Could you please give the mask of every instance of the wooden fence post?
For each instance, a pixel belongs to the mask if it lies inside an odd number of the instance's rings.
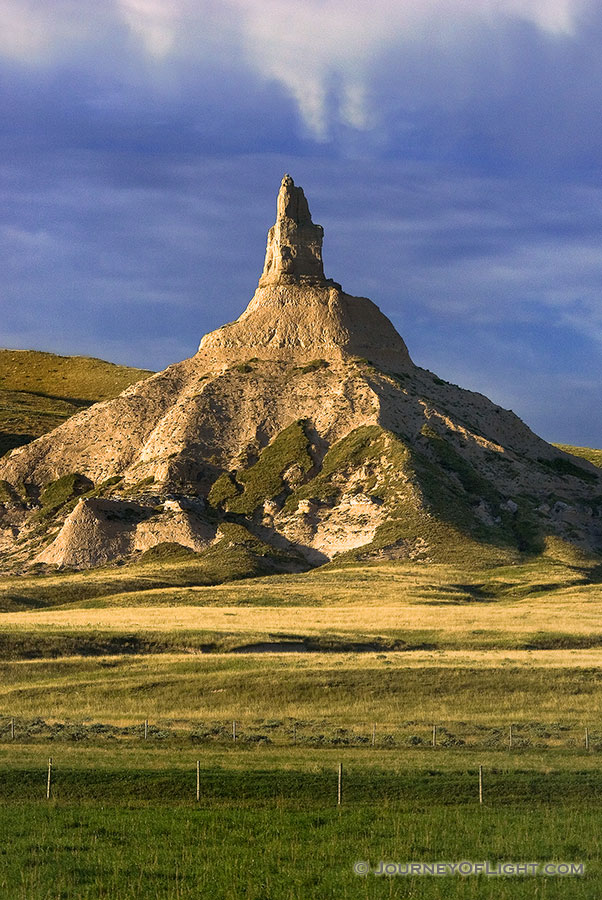
[[[15,722],[14,717],[11,718],[10,727],[11,735],[11,739],[14,740],[15,736]]]
[[[482,804],[483,802],[483,769],[482,765],[479,765],[479,803]]]
[[[146,719],[144,723],[144,739],[146,740],[148,737],[148,719]]]
[[[374,748],[375,744],[376,730],[376,726],[374,723],[372,726],[372,745]]]
[[[197,760],[196,765],[196,798],[197,802],[200,802],[200,760]]]
[[[337,802],[337,806],[341,807],[342,801],[342,797],[343,775],[343,764],[339,762],[338,773],[338,781]]]
[[[436,748],[437,732],[437,726],[433,724],[432,739],[432,746]]]
[[[233,723],[232,733],[233,737],[233,741],[235,742],[237,738],[237,731],[236,724],[236,720],[234,720]]]
[[[51,797],[51,788],[52,766],[52,756],[48,760],[47,788],[46,793],[46,798],[49,800]]]

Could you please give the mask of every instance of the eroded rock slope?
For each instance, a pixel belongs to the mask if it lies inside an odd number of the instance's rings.
[[[119,397],[84,410],[47,435],[11,453],[0,462],[0,548],[5,572],[33,563],[86,568],[129,557],[162,543],[176,543],[202,553],[229,533],[256,535],[293,566],[316,565],[335,558],[388,556],[426,561],[474,556],[492,563],[544,551],[551,536],[597,554],[602,547],[602,470],[544,442],[510,411],[502,409],[478,393],[465,391],[414,365],[397,330],[369,299],[350,296],[323,274],[321,227],[312,222],[304,192],[286,175],[278,194],[276,223],[269,233],[264,270],[255,295],[239,319],[203,337],[197,355],[127,389]]]

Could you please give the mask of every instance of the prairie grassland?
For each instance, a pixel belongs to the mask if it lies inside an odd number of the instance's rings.
[[[240,743],[223,746],[190,742],[174,752],[174,747],[140,740],[124,748],[121,744],[89,745],[62,743],[45,744],[18,741],[0,744],[0,772],[5,784],[0,795],[0,804],[15,792],[10,786],[11,773],[17,778],[21,771],[33,772],[47,771],[48,754],[52,754],[55,781],[62,780],[62,800],[69,800],[71,789],[66,773],[111,773],[114,778],[119,772],[188,774],[189,782],[199,759],[203,773],[222,773],[224,777],[244,774],[292,772],[326,775],[331,781],[340,761],[344,765],[345,775],[377,776],[383,772],[396,776],[412,774],[473,772],[480,763],[490,774],[528,772],[539,775],[554,772],[593,773],[600,781],[601,794],[596,799],[602,801],[602,776],[599,753],[586,752],[583,748],[543,747],[520,748],[510,751],[506,747],[418,747],[409,745],[402,748],[334,745],[321,747],[277,745],[245,745]],[[150,791],[146,796],[141,791],[138,798],[140,805],[154,801]],[[186,804],[192,799],[189,791],[177,799]],[[34,786],[30,799],[40,799],[40,790]],[[332,796],[326,799],[326,806],[331,804]],[[54,799],[60,799],[58,789]]]
[[[268,749],[221,751],[194,748],[177,754],[157,748],[132,750],[53,747],[54,775],[52,800],[45,800],[47,748],[21,745],[0,749],[0,831],[11,844],[0,868],[0,896],[16,900],[45,900],[76,897],[80,900],[190,900],[208,896],[221,900],[298,900],[302,897],[376,900],[383,897],[416,896],[430,900],[565,898],[592,900],[600,895],[602,843],[599,826],[602,777],[593,755],[532,751],[518,753],[448,751],[425,753],[409,748],[404,751]],[[357,860],[367,861],[373,871],[381,860],[400,863],[466,860],[515,863],[565,861],[583,865],[582,874],[572,876],[482,877],[357,876],[352,867]],[[337,763],[344,764],[343,805],[337,809]],[[485,766],[484,805],[478,803],[478,764]],[[195,801],[195,760],[200,758],[200,804]]]
[[[429,595],[414,596],[409,602],[385,603],[392,595],[380,590],[381,604],[361,605],[349,600],[317,607],[306,605],[179,605],[67,607],[3,614],[0,623],[0,644],[6,657],[70,655],[80,653],[199,651],[225,651],[250,649],[351,650],[455,650],[592,649],[602,646],[602,590],[597,586],[567,589],[562,598],[538,592],[522,600],[459,599],[451,590],[444,599],[431,600]],[[223,597],[223,591],[210,591],[214,601]]]
[[[37,437],[60,425],[77,412],[95,402],[115,397],[128,386],[152,374],[148,371],[112,364],[99,359],[84,357],[66,357],[44,352],[0,349],[0,455]]]
[[[240,721],[241,730],[254,723],[269,723],[282,729],[294,721],[310,729],[346,727],[362,723],[380,723],[399,728],[401,723],[414,722],[424,738],[433,722],[454,729],[458,721],[495,727],[511,723],[563,723],[594,728],[602,719],[602,661],[597,651],[564,653],[534,652],[518,653],[450,653],[282,654],[173,654],[3,662],[0,666],[0,712],[1,716],[126,724],[139,723],[146,718],[159,725],[186,727],[199,723]],[[5,740],[7,719],[2,721]]]
[[[146,718],[192,722],[221,719],[329,721],[339,723],[410,720],[433,722],[467,721],[494,724],[524,721],[594,723],[602,718],[602,587],[578,566],[559,561],[539,561],[522,566],[465,573],[448,566],[420,567],[388,563],[319,570],[305,575],[277,576],[203,588],[174,590],[153,591],[153,604],[130,604],[141,596],[123,594],[120,605],[111,606],[112,598],[74,602],[67,606],[6,613],[0,618],[0,714],[66,720],[89,719],[101,722],[130,722]],[[224,653],[219,651],[288,648],[317,652]]]
[[[392,605],[342,605],[325,607],[291,606],[282,607],[150,606],[80,609],[55,609],[3,614],[0,623],[3,629],[94,629],[124,631],[171,631],[200,629],[209,632],[271,637],[278,636],[293,640],[328,633],[355,637],[383,635],[392,638],[417,630],[437,633],[437,638],[445,644],[446,636],[472,645],[474,636],[484,632],[511,635],[527,635],[538,632],[547,632],[585,635],[602,640],[602,590],[587,595],[577,592],[571,597],[551,602],[544,597],[503,604],[479,602],[458,604],[420,602]]]
[[[76,594],[83,576],[73,576],[69,607],[3,614],[0,633],[4,655],[0,668],[0,828],[12,847],[0,867],[0,895],[15,900],[100,900],[190,900],[205,896],[228,900],[420,897],[426,900],[526,900],[530,897],[592,899],[602,892],[600,817],[602,790],[602,597],[591,570],[549,561],[529,568],[465,572],[445,566],[431,572],[386,564],[254,580],[211,588],[179,587],[94,599]],[[355,876],[351,866],[357,861],[491,860],[584,862],[585,875],[569,878],[392,878]],[[199,652],[200,646],[235,648],[259,642],[274,645],[301,640],[322,647],[382,641],[416,650],[370,652]],[[54,760],[54,797],[49,803],[44,799],[47,756]],[[344,765],[344,804],[336,809],[337,766]],[[478,765],[485,767],[485,804],[478,806]],[[195,760],[201,763],[201,804],[195,805]],[[112,723],[127,735],[94,728],[95,723]],[[433,722],[439,726],[439,746],[429,746]],[[508,749],[508,724],[514,723],[514,749]],[[16,740],[10,738],[9,716],[16,719]],[[143,740],[143,719],[151,723],[148,740]],[[121,653],[100,652],[114,641]],[[238,742],[232,741],[232,719],[237,721]],[[584,750],[585,725],[589,730],[590,752]]]
[[[573,548],[550,542],[550,555],[525,560],[521,564],[489,567],[410,563],[400,561],[337,565],[333,563],[305,573],[240,579],[242,571],[227,555],[210,564],[197,557],[141,560],[128,565],[74,572],[6,576],[0,580],[0,610],[13,611],[63,605],[76,606],[191,605],[328,606],[341,604],[386,605],[416,601],[425,603],[504,602],[539,595],[554,599],[577,592],[585,597],[600,591],[602,565],[595,560],[582,558]]]

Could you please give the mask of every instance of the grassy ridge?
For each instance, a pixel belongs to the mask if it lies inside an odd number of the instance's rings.
[[[270,574],[299,568],[301,563],[293,554],[275,551],[240,525],[223,523],[221,540],[202,554],[195,554],[177,547],[155,548],[133,563],[86,571],[9,576],[0,579],[0,610],[5,611],[69,604],[84,605],[260,605],[334,605],[342,603],[375,603],[381,605],[418,600],[433,604],[448,605],[515,600],[544,594],[555,600],[577,589],[587,592],[596,588],[602,578],[602,566],[599,560],[584,557],[575,548],[558,541],[549,541],[546,556],[526,559],[519,565],[492,566],[429,564],[381,561],[361,564],[353,561],[327,565],[303,574]],[[219,583],[237,580],[236,586]],[[269,573],[270,578],[256,578]]]
[[[89,357],[67,357],[36,351],[0,350],[0,456],[12,449],[28,442],[60,425],[69,417],[93,403],[115,397],[130,385],[150,375],[149,371],[117,365]]]
[[[590,725],[593,742],[599,740],[597,723],[602,722],[602,653],[585,651],[567,656],[566,651],[486,652],[480,653],[414,654],[281,654],[211,655],[177,654],[99,657],[74,657],[1,663],[0,670],[0,730],[6,740],[9,716],[69,722],[135,723],[147,719],[165,728],[191,728],[199,723],[239,720],[243,731],[250,723],[273,722],[265,733],[277,742],[285,739],[292,721],[300,723],[299,734],[315,735],[325,728],[362,726],[361,735],[371,734],[371,723],[382,723],[381,736],[390,732],[398,741],[416,735],[427,739],[433,722],[443,725],[468,743],[477,737],[458,723],[495,728],[512,723],[563,723],[577,729]],[[530,739],[545,739],[534,731]],[[582,741],[582,731],[574,736]]]
[[[197,554],[178,544],[158,544],[125,566],[113,566],[74,572],[55,573],[52,569],[29,575],[7,576],[0,578],[0,611],[36,608],[73,603],[103,602],[100,598],[113,598],[108,602],[119,603],[119,595],[130,598],[135,603],[137,597],[143,596],[151,589],[160,593],[169,588],[173,600],[181,589],[203,586],[211,586],[240,579],[253,579],[276,572],[299,570],[307,566],[295,552],[279,551],[252,535],[243,525],[227,522],[220,525],[220,539],[202,553]],[[182,590],[182,602],[186,603],[186,590]]]
[[[553,444],[557,447],[565,452],[577,457],[585,459],[597,467],[602,468],[602,449],[586,448],[563,444]]]

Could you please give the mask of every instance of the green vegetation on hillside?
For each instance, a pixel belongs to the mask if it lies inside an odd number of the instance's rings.
[[[355,469],[364,464],[374,464],[385,451],[383,436],[385,432],[378,425],[359,427],[335,444],[330,447],[324,458],[320,472],[312,479],[298,487],[287,499],[285,508],[291,511],[295,510],[302,499],[311,499],[333,503],[348,488],[348,482]],[[367,493],[376,488],[377,478],[375,472],[366,476],[357,489]],[[391,459],[392,464],[404,461]],[[403,474],[403,469],[399,469],[399,474]]]
[[[240,579],[252,579],[274,573],[303,571],[308,565],[297,553],[276,549],[253,535],[241,524],[225,522],[221,525],[217,541],[200,554],[174,543],[160,544],[135,557],[126,564],[80,571],[49,572],[43,566],[27,575],[6,576],[0,580],[0,611],[21,608],[26,609],[86,600],[123,593],[132,595],[145,590],[182,589],[220,584]]]
[[[571,546],[560,541],[548,541],[545,555],[502,566],[476,564],[474,559],[447,564],[395,560],[358,563],[349,556],[339,564],[331,563],[303,574],[272,575],[279,572],[296,571],[303,567],[298,557],[283,552],[279,554],[241,525],[225,522],[221,525],[221,539],[201,554],[183,551],[180,545],[163,545],[139,556],[127,564],[74,572],[41,571],[0,578],[0,610],[28,609],[105,599],[104,604],[201,604],[218,602],[278,605],[292,603],[312,606],[342,602],[360,603],[374,590],[382,603],[426,598],[433,602],[460,604],[474,600],[507,600],[550,595],[555,598],[565,590],[598,591],[601,578],[599,561],[582,555]],[[218,593],[203,594],[203,586],[223,584]],[[249,578],[231,588],[225,582]],[[270,574],[271,578],[255,580],[255,576]]]
[[[306,432],[306,423],[300,420],[293,423],[281,432],[262,450],[256,463],[246,469],[242,469],[234,473],[225,473],[216,481],[209,495],[210,503],[223,506],[228,512],[250,515],[266,500],[279,497],[287,488],[283,477],[290,469],[292,478],[303,479],[314,465],[310,452],[310,440]]]
[[[130,385],[150,375],[150,371],[116,365],[97,359],[85,357],[67,357],[36,351],[0,350],[0,456],[12,449],[28,442],[60,425],[68,418],[93,403],[115,397]]]
[[[307,374],[324,368],[328,368],[329,364],[326,360],[322,359],[315,359],[304,365],[294,367],[293,371],[298,372],[302,374]]]
[[[73,473],[64,476],[48,484],[42,492],[40,498],[41,505],[45,512],[50,513],[59,508],[67,502],[79,495],[91,490],[94,484],[87,478],[77,473]]]
[[[401,437],[376,425],[358,427],[329,449],[317,475],[294,490],[286,500],[285,509],[293,512],[302,500],[312,500],[333,505],[345,494],[352,492],[366,494],[384,504],[387,511],[385,522],[378,526],[375,536],[369,544],[341,555],[329,565],[336,566],[382,553],[403,555],[404,546],[413,558],[441,562],[462,558],[466,565],[495,565],[519,560],[521,552],[541,552],[542,543],[532,516],[525,505],[514,515],[510,515],[501,508],[503,498],[443,437],[426,425],[422,430],[423,445],[419,450]],[[499,527],[489,527],[475,515],[475,508],[483,501],[488,501],[501,521]],[[356,477],[358,470],[362,472],[361,480]]]

